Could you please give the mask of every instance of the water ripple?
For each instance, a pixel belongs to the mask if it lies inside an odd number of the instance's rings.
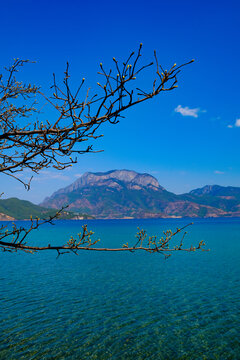
[[[57,262],[52,254],[38,254],[34,256],[23,254],[1,254],[2,275],[0,279],[0,359],[57,359],[104,360],[108,359],[125,360],[155,359],[172,360],[202,359],[239,360],[240,348],[239,334],[240,330],[240,267],[239,263],[240,243],[240,221],[218,220],[206,220],[197,222],[192,235],[195,241],[203,238],[211,248],[211,253],[177,254],[166,261],[156,255],[142,254],[105,254],[87,253],[78,257],[70,256],[61,257]],[[103,222],[92,221],[90,226],[112,245],[112,234],[116,234],[114,241],[118,243],[135,233],[137,221]],[[143,220],[150,233],[156,233],[166,226],[167,228],[179,226],[176,221],[164,220]],[[59,222],[54,229],[54,236],[60,239],[71,231],[77,231],[78,222],[72,222],[70,230],[67,222]],[[41,229],[41,239],[49,239],[49,228]],[[226,234],[230,246],[226,248]]]

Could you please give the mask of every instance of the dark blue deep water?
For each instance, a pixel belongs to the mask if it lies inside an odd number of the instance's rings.
[[[1,267],[0,278],[0,359],[120,359],[124,360],[137,359],[219,359],[223,360],[240,358],[240,219],[205,219],[196,221],[189,229],[186,244],[196,243],[203,239],[212,251],[190,253],[176,252],[166,262],[161,254],[135,253],[115,253],[83,252],[78,256],[66,254],[56,259],[56,252],[44,252],[32,255],[22,253],[12,254],[0,252]],[[162,234],[162,230],[178,228],[188,223],[188,219],[123,220],[88,221],[89,226],[101,240],[102,245],[115,247],[134,240],[138,225],[147,230],[149,234]],[[83,221],[58,221],[55,226],[45,226],[30,237],[35,244],[61,243],[80,230]]]

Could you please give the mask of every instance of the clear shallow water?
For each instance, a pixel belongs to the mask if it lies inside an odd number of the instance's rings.
[[[0,359],[165,359],[240,359],[240,260],[240,219],[208,219],[195,220],[195,224],[190,228],[186,243],[196,243],[204,239],[211,252],[182,253],[178,251],[166,261],[160,254],[137,253],[109,253],[83,252],[78,256],[65,254],[56,260],[56,253],[45,252],[33,255],[0,253],[1,266],[0,281]],[[133,239],[138,225],[147,230],[149,234],[161,234],[163,230],[182,226],[190,222],[186,219],[125,220],[88,221],[89,226],[101,240],[102,245],[115,247]],[[71,235],[78,232],[84,221],[60,221],[54,226],[46,226],[32,236],[33,241],[40,243],[60,243]]]

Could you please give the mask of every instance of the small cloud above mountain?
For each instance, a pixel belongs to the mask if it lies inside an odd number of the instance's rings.
[[[240,119],[236,119],[235,125],[236,127],[240,127]]]
[[[235,125],[230,124],[226,126],[229,128],[240,127],[240,117],[238,120],[237,118],[234,124]]]
[[[214,173],[217,174],[224,174],[224,172],[223,171],[215,170]]]
[[[173,110],[178,113],[179,113],[183,116],[188,116],[196,118],[198,118],[200,112],[206,112],[205,110],[203,111],[200,110],[200,108],[192,108],[192,109],[187,106],[185,107],[181,107],[183,106],[179,105]]]

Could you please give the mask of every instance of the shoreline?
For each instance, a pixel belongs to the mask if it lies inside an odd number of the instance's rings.
[[[231,215],[229,216],[208,216],[204,217],[192,216],[194,217],[188,216],[172,216],[152,217],[131,217],[113,218],[109,217],[105,218],[96,218],[76,219],[54,219],[54,221],[84,221],[105,220],[143,220],[156,219],[154,220],[161,219],[225,219],[240,218],[240,215]],[[30,217],[29,219],[0,219],[0,222],[15,222],[22,221],[20,222],[27,221],[31,221]],[[39,219],[42,220],[44,219]]]

